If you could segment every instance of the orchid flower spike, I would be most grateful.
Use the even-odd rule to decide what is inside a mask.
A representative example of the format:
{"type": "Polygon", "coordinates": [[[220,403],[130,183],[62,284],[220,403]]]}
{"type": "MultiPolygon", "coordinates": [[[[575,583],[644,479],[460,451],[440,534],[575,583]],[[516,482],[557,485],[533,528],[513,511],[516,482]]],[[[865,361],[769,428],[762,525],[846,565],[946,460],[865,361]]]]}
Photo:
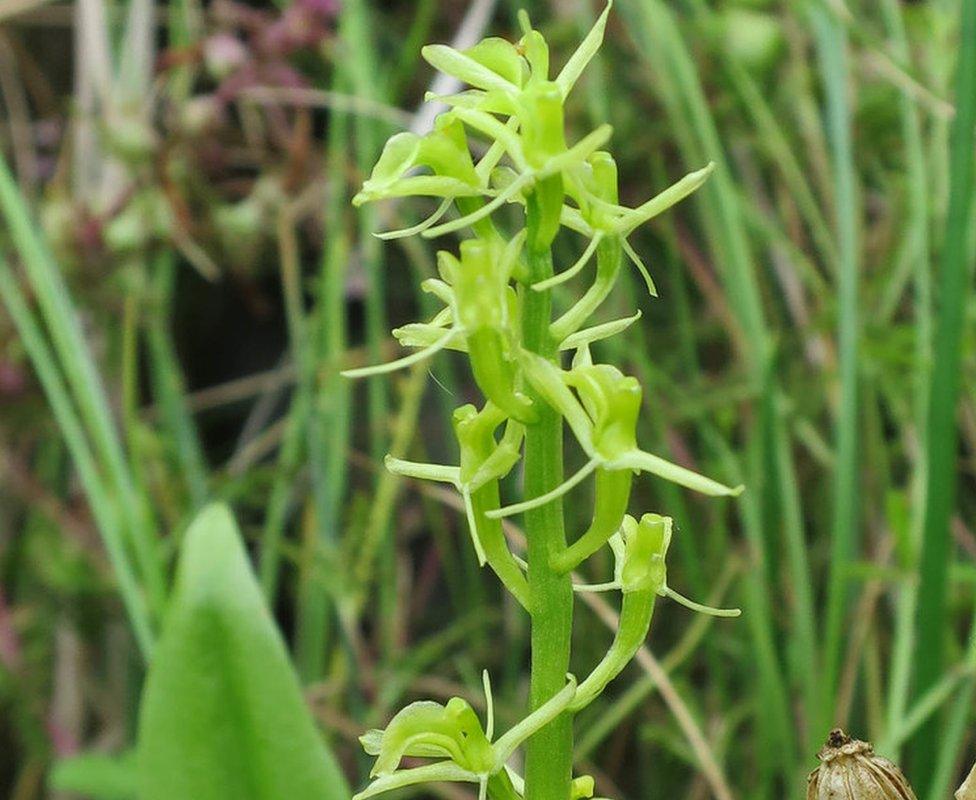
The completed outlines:
{"type": "Polygon", "coordinates": [[[370,730],[360,740],[366,752],[377,757],[370,775],[373,781],[351,800],[363,800],[388,791],[429,782],[465,782],[479,785],[479,796],[484,798],[493,778],[512,784],[506,764],[517,748],[536,732],[565,710],[576,693],[576,680],[570,675],[565,687],[502,736],[493,741],[494,716],[490,683],[486,672],[483,676],[488,710],[485,729],[467,701],[455,696],[445,706],[428,700],[410,704],[395,715],[385,730],[370,730]],[[402,770],[399,765],[405,756],[434,759],[433,763],[402,770]]]}

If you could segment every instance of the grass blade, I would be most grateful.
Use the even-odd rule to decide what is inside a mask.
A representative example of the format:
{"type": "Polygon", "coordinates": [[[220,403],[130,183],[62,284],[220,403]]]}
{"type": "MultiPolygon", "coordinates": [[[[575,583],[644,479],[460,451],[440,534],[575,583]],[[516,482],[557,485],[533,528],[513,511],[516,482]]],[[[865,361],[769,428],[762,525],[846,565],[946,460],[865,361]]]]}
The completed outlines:
{"type": "Polygon", "coordinates": [[[0,256],[0,296],[12,319],[44,391],[73,460],[107,551],[137,643],[144,658],[148,660],[153,644],[153,634],[149,611],[133,566],[128,557],[118,511],[112,500],[112,494],[106,487],[80,420],[72,402],[66,385],[56,366],[56,361],[37,322],[28,307],[7,262],[0,256]]]}
{"type": "MultiPolygon", "coordinates": [[[[825,679],[822,683],[828,700],[821,705],[822,714],[829,714],[838,679],[843,641],[843,627],[849,596],[847,570],[858,549],[858,324],[858,224],[859,215],[850,128],[851,124],[848,95],[847,37],[843,28],[823,7],[810,11],[825,91],[827,133],[833,156],[834,189],[838,254],[838,333],[840,400],[835,422],[834,506],[824,654],[825,679]]],[[[831,721],[820,718],[821,728],[831,721]]]]}
{"type": "MultiPolygon", "coordinates": [[[[921,694],[937,682],[943,670],[947,625],[947,576],[950,557],[950,519],[957,494],[957,411],[966,305],[972,264],[967,263],[969,231],[972,222],[974,153],[973,140],[976,129],[976,0],[963,0],[961,7],[960,53],[957,66],[956,115],[952,123],[949,203],[941,263],[938,320],[934,343],[932,380],[930,386],[925,504],[918,611],[918,651],[927,655],[917,660],[915,692],[921,694]]],[[[913,749],[914,779],[920,795],[926,795],[931,785],[939,726],[935,720],[918,732],[913,749]]]]}
{"type": "Polygon", "coordinates": [[[143,498],[137,492],[114,423],[108,397],[87,344],[66,286],[58,268],[37,232],[38,228],[15,184],[4,159],[0,158],[0,208],[39,304],[40,310],[50,333],[52,345],[78,408],[79,414],[90,434],[95,452],[121,504],[130,541],[138,560],[153,614],[161,613],[165,599],[165,584],[163,566],[158,553],[155,527],[143,498]]]}

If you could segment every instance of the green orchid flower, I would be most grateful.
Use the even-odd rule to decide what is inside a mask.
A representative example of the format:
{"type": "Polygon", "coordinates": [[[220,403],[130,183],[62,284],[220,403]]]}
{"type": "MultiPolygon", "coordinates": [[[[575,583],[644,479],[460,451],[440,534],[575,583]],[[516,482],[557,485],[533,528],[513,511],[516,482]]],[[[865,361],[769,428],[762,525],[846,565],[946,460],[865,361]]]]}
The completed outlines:
{"type": "Polygon", "coordinates": [[[487,709],[486,724],[484,728],[468,702],[455,696],[444,705],[429,701],[414,702],[397,713],[385,730],[371,730],[360,739],[367,753],[377,757],[370,775],[374,779],[365,789],[354,796],[352,800],[363,800],[391,790],[429,782],[465,782],[479,784],[479,798],[485,798],[494,778],[500,788],[513,787],[512,772],[506,765],[515,750],[538,730],[550,722],[567,708],[573,699],[578,684],[570,674],[565,687],[494,742],[494,713],[490,682],[486,671],[483,675],[487,709]],[[405,756],[436,759],[434,763],[406,769],[399,768],[405,756]]]}
{"type": "Polygon", "coordinates": [[[562,218],[565,225],[590,239],[590,243],[579,260],[568,269],[532,287],[536,290],[541,291],[568,281],[582,270],[600,242],[606,238],[616,238],[625,252],[641,273],[652,296],[657,296],[656,288],[645,264],[626,240],[636,228],[664,212],[700,188],[714,170],[714,163],[710,162],[704,167],[689,173],[667,188],[636,208],[618,205],[617,174],[616,164],[609,153],[598,151],[591,156],[586,163],[567,175],[567,194],[576,202],[576,207],[565,206],[562,218]]]}
{"type": "Polygon", "coordinates": [[[505,246],[495,239],[472,239],[462,242],[460,260],[444,250],[439,253],[438,262],[442,278],[425,280],[423,288],[439,297],[448,307],[428,323],[413,324],[393,332],[404,345],[422,344],[422,349],[408,356],[380,365],[344,371],[346,377],[364,377],[387,373],[419,362],[448,347],[461,345],[468,354],[475,381],[486,396],[509,416],[522,422],[531,422],[535,415],[528,398],[518,390],[521,380],[518,365],[518,298],[509,283],[512,272],[516,268],[524,236],[517,236],[505,246]]]}
{"type": "Polygon", "coordinates": [[[622,592],[622,603],[617,630],[610,648],[601,661],[579,686],[569,710],[578,711],[591,703],[630,662],[647,636],[657,596],[667,596],[695,611],[719,617],[738,617],[742,612],[738,609],[718,609],[693,602],[670,588],[667,583],[666,557],[672,536],[673,518],[656,514],[644,514],[639,522],[629,515],[625,516],[619,531],[608,540],[615,557],[614,581],[603,584],[574,586],[575,591],[601,591],[618,590],[622,592]]]}
{"type": "Polygon", "coordinates": [[[568,571],[601,547],[614,532],[609,526],[618,513],[622,516],[629,494],[629,480],[634,472],[648,472],[685,487],[712,496],[734,496],[740,494],[744,487],[731,488],[686,468],[641,450],[636,444],[636,423],[642,400],[642,390],[636,379],[626,376],[611,365],[592,365],[587,348],[581,348],[572,369],[566,372],[550,361],[530,353],[523,354],[522,363],[525,375],[539,394],[563,415],[589,459],[581,469],[547,494],[489,512],[488,517],[501,518],[536,508],[552,501],[566,493],[596,470],[598,474],[594,521],[586,532],[563,552],[552,556],[550,565],[562,572],[568,571]]]}
{"type": "Polygon", "coordinates": [[[567,195],[576,203],[575,207],[564,204],[561,214],[562,224],[588,238],[588,243],[580,257],[568,268],[532,286],[534,291],[547,291],[573,278],[583,270],[595,254],[597,262],[595,279],[584,295],[561,317],[551,324],[551,333],[555,339],[562,340],[580,328],[606,298],[616,282],[623,255],[627,256],[639,271],[651,296],[656,298],[657,290],[647,266],[630,244],[628,238],[635,229],[679,202],[697,190],[707,179],[715,167],[711,162],[702,169],[690,173],[639,207],[631,209],[618,204],[618,179],[616,163],[609,153],[598,151],[590,156],[586,162],[566,174],[567,195]]]}
{"type": "Polygon", "coordinates": [[[505,150],[501,145],[490,148],[477,163],[473,162],[463,125],[454,113],[445,113],[437,117],[433,130],[422,137],[409,131],[396,134],[388,140],[370,176],[352,200],[355,206],[384,199],[411,196],[425,196],[442,199],[434,212],[418,225],[377,234],[380,239],[397,239],[419,234],[429,229],[445,215],[453,203],[461,205],[474,203],[478,208],[478,199],[496,194],[490,185],[490,178],[505,150]],[[419,174],[425,168],[431,174],[419,174]]]}
{"type": "Polygon", "coordinates": [[[458,408],[454,414],[454,426],[460,450],[460,466],[419,463],[387,456],[386,465],[390,471],[403,476],[448,483],[454,486],[462,496],[470,535],[481,567],[488,564],[522,606],[528,608],[528,585],[520,565],[509,549],[499,520],[489,518],[486,513],[500,506],[498,481],[509,473],[519,459],[524,427],[507,416],[496,406],[489,401],[480,412],[471,404],[458,408]],[[500,440],[495,440],[495,430],[504,423],[506,427],[500,440]]]}

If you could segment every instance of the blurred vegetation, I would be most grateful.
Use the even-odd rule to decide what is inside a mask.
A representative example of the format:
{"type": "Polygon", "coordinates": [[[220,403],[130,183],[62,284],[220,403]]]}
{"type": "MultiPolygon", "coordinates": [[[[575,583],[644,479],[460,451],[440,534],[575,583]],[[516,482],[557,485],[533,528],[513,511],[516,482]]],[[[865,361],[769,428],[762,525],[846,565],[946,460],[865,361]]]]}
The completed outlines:
{"type": "MultiPolygon", "coordinates": [[[[421,43],[517,35],[516,10],[524,5],[563,59],[599,10],[586,0],[389,0],[298,0],[280,7],[232,3],[77,0],[73,5],[0,1],[0,219],[0,787],[13,800],[66,796],[46,784],[52,763],[76,753],[124,754],[133,743],[136,703],[185,525],[209,498],[234,507],[316,715],[354,787],[366,777],[356,737],[413,698],[463,695],[479,707],[481,665],[490,668],[502,723],[525,703],[528,630],[523,614],[478,567],[454,496],[382,472],[382,454],[452,462],[450,411],[475,397],[471,378],[449,357],[390,381],[348,384],[337,371],[395,352],[388,330],[428,308],[415,279],[434,272],[433,247],[414,239],[382,244],[370,232],[420,220],[422,208],[352,209],[348,203],[390,132],[429,124],[421,43]]],[[[651,266],[661,299],[650,301],[636,281],[605,304],[608,320],[641,308],[645,318],[603,352],[647,386],[642,443],[748,491],[734,503],[713,505],[656,480],[639,481],[633,507],[671,514],[679,525],[670,572],[698,599],[744,607],[741,621],[717,623],[670,606],[657,615],[645,653],[578,722],[580,764],[607,797],[797,797],[827,729],[842,724],[903,765],[922,800],[945,800],[976,750],[976,338],[974,334],[973,115],[976,104],[976,4],[971,0],[715,0],[617,0],[603,53],[577,89],[573,111],[581,129],[610,120],[627,204],[712,160],[718,169],[700,193],[631,238],[651,266]]],[[[574,651],[586,670],[609,642],[612,609],[588,596],[595,613],[577,616],[574,651]]],[[[558,241],[557,262],[575,262],[578,241],[558,241]]]]}

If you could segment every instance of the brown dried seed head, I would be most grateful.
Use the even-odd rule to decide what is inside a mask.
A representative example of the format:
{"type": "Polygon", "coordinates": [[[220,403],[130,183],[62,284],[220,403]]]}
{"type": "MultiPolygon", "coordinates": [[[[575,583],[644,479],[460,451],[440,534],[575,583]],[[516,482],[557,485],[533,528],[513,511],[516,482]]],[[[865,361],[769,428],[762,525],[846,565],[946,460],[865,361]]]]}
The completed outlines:
{"type": "Polygon", "coordinates": [[[916,800],[915,794],[898,767],[890,761],[876,755],[870,743],[851,738],[838,728],[830,733],[824,746],[818,754],[821,764],[808,778],[807,800],[916,800]]]}
{"type": "Polygon", "coordinates": [[[976,800],[976,762],[964,782],[955,793],[956,800],[976,800]]]}

